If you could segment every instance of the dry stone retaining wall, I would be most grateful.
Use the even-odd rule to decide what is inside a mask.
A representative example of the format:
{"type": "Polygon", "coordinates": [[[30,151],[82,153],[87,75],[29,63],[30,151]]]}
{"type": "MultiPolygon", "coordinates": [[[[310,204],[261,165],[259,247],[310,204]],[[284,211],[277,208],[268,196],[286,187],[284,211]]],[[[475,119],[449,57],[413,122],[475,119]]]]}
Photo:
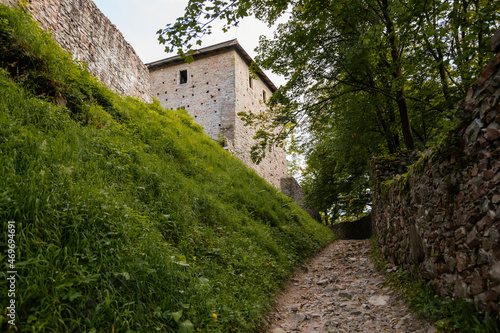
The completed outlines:
{"type": "Polygon", "coordinates": [[[441,145],[427,152],[422,156],[408,155],[380,158],[372,162],[372,174],[375,183],[373,214],[374,231],[377,236],[381,251],[389,261],[433,283],[442,295],[467,299],[474,302],[476,309],[487,316],[499,317],[500,280],[500,106],[500,52],[482,71],[476,83],[470,90],[465,101],[459,106],[463,119],[441,145]],[[401,165],[408,165],[417,159],[416,163],[402,172],[409,171],[393,179],[401,165]]]}
{"type": "Polygon", "coordinates": [[[363,217],[358,220],[350,222],[342,222],[333,224],[329,226],[333,231],[338,238],[344,240],[352,240],[369,239],[372,235],[372,229],[371,214],[363,217]]]}
{"type": "MultiPolygon", "coordinates": [[[[32,0],[26,5],[35,20],[39,22],[42,28],[53,33],[53,37],[61,46],[72,54],[74,59],[81,61],[87,64],[89,72],[110,88],[121,94],[137,97],[147,102],[152,102],[149,79],[149,72],[132,47],[124,38],[122,34],[98,8],[91,0],[32,0]]],[[[14,3],[14,0],[1,0],[5,4],[14,3]]]]}

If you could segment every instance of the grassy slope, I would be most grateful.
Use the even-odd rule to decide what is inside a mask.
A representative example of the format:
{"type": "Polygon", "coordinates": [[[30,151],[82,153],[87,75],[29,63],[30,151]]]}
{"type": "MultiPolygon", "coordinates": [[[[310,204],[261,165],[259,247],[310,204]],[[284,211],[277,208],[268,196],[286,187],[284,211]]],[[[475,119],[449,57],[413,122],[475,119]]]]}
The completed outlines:
{"type": "MultiPolygon", "coordinates": [[[[148,104],[113,94],[86,73],[22,12],[0,6],[0,95],[0,240],[1,276],[7,271],[7,221],[16,221],[16,267],[18,271],[16,294],[16,323],[18,332],[77,332],[176,331],[243,332],[256,331],[272,301],[272,296],[293,266],[334,238],[330,231],[316,223],[293,203],[207,137],[186,112],[164,110],[156,103],[148,104]],[[57,97],[68,102],[64,107],[53,104],[57,97]]],[[[7,331],[7,281],[0,278],[0,331],[7,331]]]]}

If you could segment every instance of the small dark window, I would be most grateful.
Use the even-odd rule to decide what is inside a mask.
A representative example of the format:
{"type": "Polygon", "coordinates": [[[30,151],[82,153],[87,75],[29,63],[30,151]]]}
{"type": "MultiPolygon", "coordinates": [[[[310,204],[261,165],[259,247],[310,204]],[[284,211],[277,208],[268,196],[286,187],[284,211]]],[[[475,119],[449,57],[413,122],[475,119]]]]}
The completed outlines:
{"type": "Polygon", "coordinates": [[[180,70],[180,74],[179,81],[180,84],[184,84],[187,83],[188,77],[188,75],[187,70],[180,70]]]}
{"type": "Polygon", "coordinates": [[[264,103],[266,100],[266,91],[263,90],[262,94],[263,98],[264,103]]]}
{"type": "Polygon", "coordinates": [[[249,87],[252,88],[252,78],[249,74],[249,87]]]}

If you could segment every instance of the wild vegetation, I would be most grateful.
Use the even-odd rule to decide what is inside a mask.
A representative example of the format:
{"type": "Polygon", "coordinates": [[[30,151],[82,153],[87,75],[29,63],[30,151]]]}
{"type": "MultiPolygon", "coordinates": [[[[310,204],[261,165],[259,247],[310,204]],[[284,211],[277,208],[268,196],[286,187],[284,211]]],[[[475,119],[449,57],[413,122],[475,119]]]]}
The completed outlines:
{"type": "Polygon", "coordinates": [[[101,85],[66,53],[21,10],[0,6],[0,226],[1,298],[0,327],[1,332],[195,332],[255,332],[271,305],[273,295],[296,264],[335,238],[330,231],[314,221],[294,203],[210,139],[184,110],[163,110],[157,102],[146,104],[132,98],[119,96],[101,85]],[[6,270],[7,264],[13,264],[17,272],[15,295],[16,327],[9,324],[6,270]],[[15,240],[14,259],[8,257],[6,250],[10,238],[15,240]],[[8,221],[15,221],[15,237],[8,237],[8,221]]]}
{"type": "MultiPolygon", "coordinates": [[[[387,284],[397,291],[409,305],[412,309],[431,322],[438,330],[446,332],[460,332],[493,333],[498,332],[498,324],[493,320],[484,320],[478,317],[474,310],[473,304],[461,299],[452,299],[440,297],[435,291],[431,285],[417,281],[407,272],[401,269],[398,269],[387,273],[387,284]]],[[[379,269],[385,272],[388,268],[388,262],[381,257],[375,236],[370,239],[372,247],[372,257],[379,269]]]]}
{"type": "Polygon", "coordinates": [[[351,0],[329,1],[319,0],[277,1],[237,0],[203,0],[190,2],[183,17],[158,32],[160,41],[165,43],[168,50],[192,48],[202,35],[212,32],[210,24],[214,19],[222,19],[226,30],[250,14],[272,25],[280,16],[287,15],[288,21],[278,26],[273,38],[261,37],[256,62],[263,68],[282,75],[289,81],[268,101],[269,111],[266,115],[246,114],[248,123],[259,124],[261,129],[257,137],[262,142],[253,149],[256,161],[264,154],[267,143],[285,140],[289,131],[301,124],[305,135],[296,137],[297,148],[306,154],[307,164],[305,169],[303,185],[308,195],[308,201],[333,222],[341,216],[356,216],[370,208],[370,186],[368,180],[368,166],[371,157],[393,153],[400,149],[423,150],[439,141],[455,121],[456,103],[463,98],[479,72],[492,55],[489,46],[490,37],[500,24],[500,2],[485,0],[351,0]],[[272,131],[285,126],[285,131],[272,131]]]}

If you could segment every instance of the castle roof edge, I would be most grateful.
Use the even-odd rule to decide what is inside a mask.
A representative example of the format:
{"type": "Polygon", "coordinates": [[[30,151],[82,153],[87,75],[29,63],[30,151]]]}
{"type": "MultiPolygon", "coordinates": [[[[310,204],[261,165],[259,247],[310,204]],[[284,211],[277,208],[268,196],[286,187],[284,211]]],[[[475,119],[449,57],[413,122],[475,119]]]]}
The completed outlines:
{"type": "MultiPolygon", "coordinates": [[[[195,49],[192,55],[194,59],[199,57],[208,56],[214,53],[226,52],[231,50],[235,50],[246,63],[249,67],[254,61],[248,54],[239,43],[237,39],[233,39],[228,41],[216,44],[196,50],[195,49]]],[[[167,67],[180,62],[182,62],[185,60],[179,55],[174,56],[163,59],[146,64],[145,64],[147,68],[151,71],[161,67],[167,67]]],[[[271,80],[267,76],[263,71],[257,73],[257,74],[273,93],[278,89],[271,80]]]]}

